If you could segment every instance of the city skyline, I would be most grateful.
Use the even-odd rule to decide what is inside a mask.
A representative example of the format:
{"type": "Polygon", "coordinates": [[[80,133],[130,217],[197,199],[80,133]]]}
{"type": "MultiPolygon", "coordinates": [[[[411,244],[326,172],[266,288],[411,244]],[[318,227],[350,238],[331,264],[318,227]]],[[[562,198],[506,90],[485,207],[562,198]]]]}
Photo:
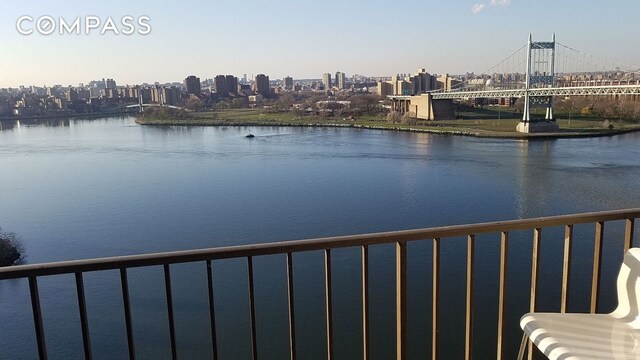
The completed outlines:
{"type": "Polygon", "coordinates": [[[225,3],[215,4],[192,0],[176,5],[160,4],[154,1],[125,2],[113,1],[107,4],[90,4],[73,0],[64,3],[32,0],[10,5],[6,3],[0,4],[0,38],[5,49],[9,49],[0,60],[3,75],[0,79],[0,88],[34,85],[73,85],[104,77],[115,78],[120,84],[165,83],[179,81],[191,73],[203,79],[212,78],[217,74],[268,74],[272,80],[286,77],[319,79],[323,73],[339,71],[349,75],[386,76],[413,71],[423,66],[433,73],[483,72],[526,42],[529,32],[538,40],[548,40],[554,31],[561,42],[591,54],[633,66],[640,57],[640,48],[631,28],[640,7],[639,3],[622,1],[613,2],[590,0],[574,4],[545,1],[531,2],[508,0],[437,2],[404,1],[393,3],[355,1],[351,3],[340,3],[332,0],[317,4],[288,3],[283,6],[263,2],[225,3]],[[149,35],[80,34],[22,35],[16,30],[16,20],[25,15],[35,18],[45,15],[68,20],[91,15],[100,17],[149,16],[152,29],[149,35]],[[235,30],[216,32],[217,28],[231,28],[235,30]],[[323,16],[328,8],[333,11],[330,17],[323,16]],[[403,26],[395,26],[404,17],[403,26]],[[429,25],[420,19],[429,19],[429,25]]]}

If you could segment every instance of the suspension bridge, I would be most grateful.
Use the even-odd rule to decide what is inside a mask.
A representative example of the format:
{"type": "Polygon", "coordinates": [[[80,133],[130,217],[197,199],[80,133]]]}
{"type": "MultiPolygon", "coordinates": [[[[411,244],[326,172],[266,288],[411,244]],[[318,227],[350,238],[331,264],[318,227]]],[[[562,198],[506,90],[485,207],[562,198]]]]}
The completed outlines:
{"type": "Polygon", "coordinates": [[[438,100],[465,100],[479,98],[524,98],[523,116],[516,130],[522,132],[538,132],[559,130],[553,114],[553,96],[567,97],[572,96],[605,96],[640,95],[640,68],[593,56],[556,41],[554,33],[551,41],[533,41],[531,34],[527,43],[510,55],[477,77],[465,76],[458,80],[455,85],[425,92],[417,95],[421,97],[427,95],[424,100],[413,99],[417,96],[388,96],[400,111],[409,111],[415,106],[418,114],[420,103],[428,106],[427,119],[436,119],[436,114],[432,111],[438,100]],[[546,107],[545,119],[533,119],[529,111],[534,107],[546,107]]]}

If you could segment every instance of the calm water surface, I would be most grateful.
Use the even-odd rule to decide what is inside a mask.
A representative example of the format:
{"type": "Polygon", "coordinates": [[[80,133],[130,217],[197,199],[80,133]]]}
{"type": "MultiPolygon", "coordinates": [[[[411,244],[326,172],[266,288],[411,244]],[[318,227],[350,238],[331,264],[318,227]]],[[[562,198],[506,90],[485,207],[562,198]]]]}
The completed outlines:
{"type": "MultiPolygon", "coordinates": [[[[44,124],[3,123],[0,132],[0,227],[23,238],[30,263],[351,234],[635,207],[640,207],[640,133],[601,138],[534,141],[499,140],[352,129],[264,128],[140,127],[130,117],[99,120],[54,121],[44,124]],[[243,137],[252,131],[254,140],[243,137]]],[[[220,354],[225,359],[249,359],[247,305],[246,262],[238,260],[214,262],[220,354]]],[[[285,359],[288,350],[284,259],[276,256],[255,259],[259,354],[266,359],[285,359]]],[[[184,358],[211,358],[207,310],[206,277],[202,263],[172,267],[180,355],[184,358]]],[[[142,359],[161,359],[170,357],[162,268],[132,269],[130,274],[137,352],[142,359]]],[[[305,253],[294,256],[299,359],[316,359],[324,356],[324,285],[321,253],[305,253]]],[[[85,275],[94,357],[101,359],[127,358],[118,271],[85,275]]],[[[349,359],[361,355],[359,248],[334,251],[334,275],[336,359],[349,359]]],[[[73,277],[57,276],[39,280],[48,346],[52,359],[82,358],[82,348],[73,277]]],[[[393,247],[371,247],[372,359],[385,359],[394,357],[394,320],[393,247]]],[[[0,281],[0,359],[31,359],[37,356],[26,281],[0,281]]],[[[442,344],[447,358],[459,358],[463,352],[464,266],[465,239],[451,239],[442,245],[444,264],[442,344]]],[[[423,358],[430,348],[430,240],[409,245],[409,348],[412,358],[423,358]]],[[[477,252],[476,353],[495,353],[498,235],[479,237],[477,252]]],[[[531,233],[515,234],[511,242],[508,346],[513,349],[519,340],[517,320],[528,308],[531,233]]],[[[540,309],[557,310],[561,269],[562,229],[544,231],[540,309]]],[[[571,289],[573,311],[587,310],[593,231],[592,226],[576,227],[574,277],[571,289]]],[[[619,265],[621,224],[613,224],[606,231],[604,282],[612,282],[619,265]]],[[[602,306],[605,311],[616,305],[609,286],[605,286],[602,306]]]]}

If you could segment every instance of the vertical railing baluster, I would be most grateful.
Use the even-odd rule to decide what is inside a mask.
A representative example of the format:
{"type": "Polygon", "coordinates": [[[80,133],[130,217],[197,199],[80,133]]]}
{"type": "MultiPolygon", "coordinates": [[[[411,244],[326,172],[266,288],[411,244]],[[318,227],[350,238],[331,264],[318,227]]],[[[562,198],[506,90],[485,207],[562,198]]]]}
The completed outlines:
{"type": "Polygon", "coordinates": [[[406,347],[406,331],[407,303],[406,294],[407,290],[406,271],[406,263],[407,251],[405,242],[398,242],[396,245],[396,355],[396,360],[402,360],[406,359],[407,350],[406,347]]]}
{"type": "Polygon", "coordinates": [[[541,228],[535,228],[534,231],[533,243],[532,252],[531,275],[531,283],[530,306],[530,312],[534,312],[536,305],[536,299],[538,283],[539,271],[540,249],[541,232],[541,228]]]}
{"type": "Polygon", "coordinates": [[[501,232],[500,253],[499,285],[498,306],[498,320],[497,343],[497,354],[496,359],[500,360],[504,359],[504,333],[505,311],[505,304],[507,287],[506,286],[508,259],[508,246],[509,232],[501,232]]]}
{"type": "Polygon", "coordinates": [[[625,233],[624,248],[625,254],[627,250],[629,250],[632,246],[633,248],[634,225],[634,218],[630,218],[625,220],[625,233]]]}
{"type": "Polygon", "coordinates": [[[439,312],[439,298],[440,286],[439,282],[440,276],[440,238],[434,238],[433,242],[432,267],[433,265],[432,278],[432,356],[432,360],[437,360],[439,357],[438,341],[439,337],[439,324],[438,326],[439,318],[438,314],[439,312]]]}
{"type": "Polygon", "coordinates": [[[83,279],[83,275],[80,271],[75,273],[76,286],[78,302],[80,317],[81,328],[83,341],[83,348],[84,352],[85,360],[89,360],[92,359],[92,354],[91,350],[90,337],[87,313],[85,296],[83,279]]]}
{"type": "Polygon", "coordinates": [[[466,301],[465,324],[465,359],[470,360],[472,357],[473,331],[473,280],[474,258],[474,249],[475,235],[468,235],[467,244],[467,265],[466,269],[467,273],[466,290],[466,301]]]}
{"type": "Polygon", "coordinates": [[[565,239],[564,243],[563,264],[562,284],[561,295],[561,301],[560,312],[565,313],[567,309],[567,305],[569,296],[570,276],[572,253],[573,225],[565,225],[565,239]]]}
{"type": "Polygon", "coordinates": [[[333,360],[333,333],[332,302],[331,257],[331,253],[330,249],[325,249],[325,296],[326,318],[326,329],[327,351],[327,360],[333,360]]]}
{"type": "Polygon", "coordinates": [[[171,281],[170,268],[169,264],[164,264],[164,273],[165,285],[166,297],[169,328],[170,342],[171,348],[172,360],[177,360],[177,352],[176,341],[175,328],[174,315],[172,294],[171,281]]]}
{"type": "Polygon", "coordinates": [[[591,292],[590,309],[590,313],[596,313],[597,311],[599,301],[598,296],[600,280],[602,259],[602,254],[604,231],[604,222],[596,222],[595,236],[594,243],[594,255],[593,262],[592,283],[591,292]]]}
{"type": "Polygon", "coordinates": [[[215,313],[215,300],[214,296],[213,273],[213,269],[211,260],[207,260],[206,263],[207,272],[208,290],[209,313],[210,319],[210,326],[212,346],[212,354],[213,360],[218,360],[217,345],[216,322],[215,313]]]}
{"type": "Polygon", "coordinates": [[[121,268],[120,271],[122,292],[124,308],[125,322],[127,337],[128,351],[130,360],[135,360],[135,350],[132,321],[130,301],[129,293],[127,272],[126,268],[121,268]]]}
{"type": "Polygon", "coordinates": [[[363,245],[361,249],[362,255],[362,319],[363,341],[363,359],[368,360],[370,356],[369,345],[369,328],[368,330],[369,322],[369,281],[368,277],[369,271],[368,245],[363,245]]]}
{"type": "MultiPolygon", "coordinates": [[[[531,286],[530,303],[530,307],[529,311],[534,313],[536,305],[536,297],[538,284],[539,272],[540,249],[541,237],[541,228],[535,228],[534,231],[532,251],[531,276],[531,286]]],[[[528,359],[531,360],[533,357],[533,343],[529,340],[528,349],[528,359]]]]}
{"type": "Polygon", "coordinates": [[[252,351],[252,359],[255,360],[257,359],[257,344],[255,312],[255,300],[254,281],[253,260],[252,256],[247,256],[248,280],[248,285],[250,312],[251,339],[252,351]]]}
{"type": "Polygon", "coordinates": [[[290,359],[295,360],[296,358],[296,337],[295,322],[294,289],[293,266],[292,252],[288,252],[286,256],[287,284],[288,305],[289,329],[289,337],[290,359]]]}
{"type": "Polygon", "coordinates": [[[37,280],[36,276],[29,276],[29,282],[30,292],[31,298],[32,310],[34,321],[39,358],[41,360],[45,360],[48,358],[47,353],[45,337],[43,324],[37,280]]]}

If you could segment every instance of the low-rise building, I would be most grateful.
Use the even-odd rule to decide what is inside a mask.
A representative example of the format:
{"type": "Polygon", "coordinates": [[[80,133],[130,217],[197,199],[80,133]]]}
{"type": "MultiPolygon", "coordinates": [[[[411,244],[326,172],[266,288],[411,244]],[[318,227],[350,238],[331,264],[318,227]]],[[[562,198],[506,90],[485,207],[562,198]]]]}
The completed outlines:
{"type": "Polygon", "coordinates": [[[248,100],[250,104],[255,106],[255,105],[260,103],[262,102],[264,98],[262,95],[258,94],[256,95],[252,95],[248,96],[248,100]]]}
{"type": "Polygon", "coordinates": [[[432,95],[428,93],[412,96],[389,96],[391,103],[391,110],[396,111],[402,114],[409,112],[415,113],[416,118],[426,120],[449,120],[455,118],[455,114],[453,100],[447,99],[442,99],[434,100],[432,95]]]}

